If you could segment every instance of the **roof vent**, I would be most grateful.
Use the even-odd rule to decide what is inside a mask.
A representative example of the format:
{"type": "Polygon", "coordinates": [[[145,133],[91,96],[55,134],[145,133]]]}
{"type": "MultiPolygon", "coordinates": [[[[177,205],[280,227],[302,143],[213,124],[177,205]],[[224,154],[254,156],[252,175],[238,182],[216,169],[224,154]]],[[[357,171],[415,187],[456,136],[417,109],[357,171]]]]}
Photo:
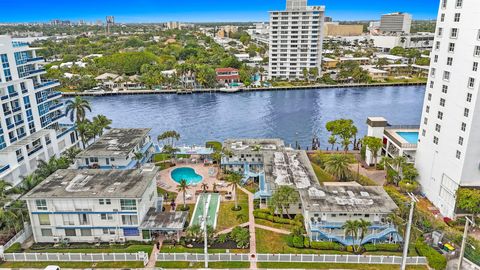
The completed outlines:
{"type": "Polygon", "coordinates": [[[360,196],[365,197],[369,197],[370,196],[368,192],[363,191],[359,193],[362,195],[360,196]]]}

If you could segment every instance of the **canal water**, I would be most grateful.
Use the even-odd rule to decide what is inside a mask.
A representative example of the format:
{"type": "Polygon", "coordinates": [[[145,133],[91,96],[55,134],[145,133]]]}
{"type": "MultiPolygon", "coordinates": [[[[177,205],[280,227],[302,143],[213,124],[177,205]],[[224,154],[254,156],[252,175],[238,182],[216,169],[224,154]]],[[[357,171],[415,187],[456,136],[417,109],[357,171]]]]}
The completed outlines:
{"type": "Polygon", "coordinates": [[[150,127],[152,138],[167,130],[177,130],[181,135],[180,144],[199,145],[208,140],[223,140],[229,138],[281,138],[288,144],[294,144],[297,140],[302,147],[310,147],[312,137],[316,134],[320,139],[322,149],[327,147],[328,132],[324,129],[326,122],[340,118],[353,119],[359,130],[359,138],[366,134],[366,120],[368,116],[384,116],[391,124],[419,125],[425,89],[424,86],[397,87],[347,88],[311,90],[275,91],[254,92],[229,94],[211,93],[184,95],[171,94],[86,97],[91,103],[93,111],[88,116],[102,114],[113,120],[113,127],[150,127]]]}

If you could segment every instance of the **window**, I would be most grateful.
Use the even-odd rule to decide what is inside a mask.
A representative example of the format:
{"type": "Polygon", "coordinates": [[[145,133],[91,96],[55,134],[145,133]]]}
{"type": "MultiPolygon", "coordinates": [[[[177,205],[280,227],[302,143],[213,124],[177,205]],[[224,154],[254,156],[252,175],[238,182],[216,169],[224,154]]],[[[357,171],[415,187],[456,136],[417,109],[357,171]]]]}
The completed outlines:
{"type": "Polygon", "coordinates": [[[433,68],[431,70],[431,77],[435,77],[436,70],[437,69],[433,68]]]}
{"type": "Polygon", "coordinates": [[[474,88],[475,83],[475,79],[471,77],[470,77],[468,81],[468,88],[474,88]]]}
{"type": "Polygon", "coordinates": [[[125,225],[136,225],[138,224],[138,220],[137,215],[122,215],[122,224],[125,225]]]}
{"type": "Polygon", "coordinates": [[[113,215],[111,214],[107,214],[103,213],[105,214],[101,214],[101,220],[113,220],[113,215]]]}
{"type": "Polygon", "coordinates": [[[434,58],[434,63],[437,63],[438,61],[438,55],[435,55],[434,58]]]}
{"type": "Polygon", "coordinates": [[[99,199],[99,204],[102,205],[111,205],[111,199],[99,199]]]}
{"type": "Polygon", "coordinates": [[[458,143],[459,145],[463,145],[464,139],[463,137],[459,136],[458,143]]]}
{"type": "Polygon", "coordinates": [[[448,57],[447,60],[447,65],[452,66],[453,62],[453,58],[452,57],[448,57]]]}
{"type": "Polygon", "coordinates": [[[456,8],[461,8],[463,5],[463,0],[456,0],[456,8]]]}
{"type": "Polygon", "coordinates": [[[449,81],[450,79],[450,72],[448,71],[444,71],[443,78],[444,80],[449,81]]]}
{"type": "Polygon", "coordinates": [[[435,130],[438,132],[442,131],[441,130],[441,126],[438,124],[436,124],[435,130]]]}
{"type": "Polygon", "coordinates": [[[80,235],[83,236],[92,236],[92,230],[90,229],[80,229],[80,235]]]}
{"type": "Polygon", "coordinates": [[[426,106],[426,113],[429,113],[430,109],[430,106],[426,106]]]}
{"type": "Polygon", "coordinates": [[[442,93],[445,93],[445,95],[448,91],[448,86],[447,85],[443,85],[442,88],[442,93]]]}
{"type": "Polygon", "coordinates": [[[435,49],[438,50],[440,49],[440,43],[438,40],[435,45],[435,49]]]}
{"type": "Polygon", "coordinates": [[[64,229],[65,233],[65,236],[76,236],[76,230],[74,229],[64,229]]]}
{"type": "Polygon", "coordinates": [[[440,21],[443,22],[445,21],[445,15],[443,12],[440,17],[440,21]]]}
{"type": "Polygon", "coordinates": [[[480,40],[480,30],[479,28],[477,35],[477,40],[480,40]]]}
{"type": "Polygon", "coordinates": [[[474,56],[479,57],[480,55],[480,46],[475,46],[474,51],[474,56]]]}
{"type": "Polygon", "coordinates": [[[69,225],[75,225],[75,215],[71,214],[63,214],[62,216],[63,220],[63,224],[68,226],[69,225]]]}
{"type": "Polygon", "coordinates": [[[432,95],[430,92],[427,97],[428,101],[431,101],[432,95]]]}
{"type": "Polygon", "coordinates": [[[424,128],[422,131],[422,135],[424,138],[426,134],[426,130],[424,128]]]}
{"type": "Polygon", "coordinates": [[[455,13],[454,18],[454,22],[459,22],[460,20],[461,14],[459,13],[455,13]]]}
{"type": "Polygon", "coordinates": [[[424,119],[424,124],[427,125],[428,123],[428,119],[426,116],[424,119]]]}
{"type": "Polygon", "coordinates": [[[443,4],[441,4],[442,8],[446,8],[447,4],[447,0],[442,0],[442,2],[441,3],[443,4]]]}
{"type": "Polygon", "coordinates": [[[434,81],[430,81],[430,88],[434,88],[434,81]]]}
{"type": "Polygon", "coordinates": [[[450,38],[458,38],[458,32],[459,32],[458,28],[453,28],[451,29],[450,38]]]}
{"type": "Polygon", "coordinates": [[[438,145],[439,139],[438,137],[434,136],[433,139],[434,144],[438,145]]]}
{"type": "Polygon", "coordinates": [[[442,120],[443,118],[443,112],[439,111],[437,117],[438,119],[442,120]]]}
{"type": "Polygon", "coordinates": [[[49,217],[49,214],[39,214],[38,216],[40,226],[41,225],[51,225],[49,217]]]}
{"type": "Polygon", "coordinates": [[[462,131],[466,131],[466,123],[462,123],[461,125],[461,129],[462,131]]]}
{"type": "Polygon", "coordinates": [[[455,43],[449,43],[448,52],[453,53],[455,50],[455,43]]]}
{"type": "Polygon", "coordinates": [[[36,203],[37,210],[47,210],[47,207],[46,200],[37,200],[35,201],[36,203]]]}
{"type": "Polygon", "coordinates": [[[446,103],[445,99],[441,98],[440,101],[440,106],[444,107],[445,105],[445,101],[446,103]]]}
{"type": "Polygon", "coordinates": [[[121,210],[137,210],[136,203],[136,201],[132,199],[121,199],[120,202],[121,206],[121,210]]]}
{"type": "Polygon", "coordinates": [[[461,152],[457,150],[456,153],[456,158],[459,159],[461,158],[461,152]]]}
{"type": "Polygon", "coordinates": [[[108,235],[115,235],[116,233],[115,234],[115,229],[113,229],[109,228],[111,229],[105,228],[103,229],[102,230],[103,234],[108,235]]]}
{"type": "Polygon", "coordinates": [[[52,229],[41,229],[41,235],[45,237],[53,236],[52,229]]]}
{"type": "Polygon", "coordinates": [[[478,72],[478,62],[473,62],[473,66],[472,70],[476,72],[477,70],[478,72]]]}
{"type": "Polygon", "coordinates": [[[443,28],[439,27],[437,33],[438,36],[441,37],[443,33],[443,28]]]}
{"type": "Polygon", "coordinates": [[[98,163],[98,157],[90,157],[89,160],[90,162],[94,163],[98,163]]]}
{"type": "Polygon", "coordinates": [[[469,93],[468,92],[466,100],[467,102],[471,102],[472,100],[472,95],[473,94],[469,93]]]}
{"type": "Polygon", "coordinates": [[[464,110],[464,116],[467,117],[469,116],[469,110],[470,109],[466,108],[464,110]]]}

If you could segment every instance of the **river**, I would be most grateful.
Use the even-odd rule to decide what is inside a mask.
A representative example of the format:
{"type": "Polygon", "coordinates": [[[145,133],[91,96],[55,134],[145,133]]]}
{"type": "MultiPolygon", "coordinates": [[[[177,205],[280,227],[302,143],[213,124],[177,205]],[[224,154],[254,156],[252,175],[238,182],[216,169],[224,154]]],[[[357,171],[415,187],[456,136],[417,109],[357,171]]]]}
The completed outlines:
{"type": "Polygon", "coordinates": [[[288,144],[294,144],[297,140],[303,148],[311,146],[311,139],[315,133],[319,136],[322,148],[326,148],[328,135],[325,126],[326,122],[340,118],[353,119],[359,130],[359,138],[366,134],[366,117],[371,116],[383,116],[392,124],[409,124],[418,125],[420,122],[425,86],[354,88],[253,92],[229,94],[213,93],[182,95],[171,94],[86,97],[90,102],[93,110],[89,115],[104,114],[113,121],[112,127],[145,127],[152,128],[152,138],[167,130],[175,130],[181,134],[180,144],[199,145],[208,140],[219,140],[248,137],[255,138],[282,138],[288,144]]]}

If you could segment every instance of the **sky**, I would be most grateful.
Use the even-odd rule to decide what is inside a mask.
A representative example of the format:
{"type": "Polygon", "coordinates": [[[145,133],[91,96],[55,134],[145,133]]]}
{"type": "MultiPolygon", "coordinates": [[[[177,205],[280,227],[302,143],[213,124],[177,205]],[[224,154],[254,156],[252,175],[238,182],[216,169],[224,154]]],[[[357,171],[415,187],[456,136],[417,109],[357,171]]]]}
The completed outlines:
{"type": "MultiPolygon", "coordinates": [[[[115,15],[115,21],[124,23],[139,22],[163,22],[173,20],[187,22],[231,22],[254,21],[268,21],[268,11],[285,9],[285,0],[236,0],[232,1],[224,0],[39,0],[0,0],[0,22],[45,22],[53,19],[94,21],[98,19],[104,20],[107,15],[115,15]]],[[[309,0],[309,5],[326,5],[326,16],[331,16],[335,20],[349,21],[354,20],[378,20],[381,14],[399,11],[411,13],[414,19],[435,19],[438,11],[439,0],[309,0]]]]}

